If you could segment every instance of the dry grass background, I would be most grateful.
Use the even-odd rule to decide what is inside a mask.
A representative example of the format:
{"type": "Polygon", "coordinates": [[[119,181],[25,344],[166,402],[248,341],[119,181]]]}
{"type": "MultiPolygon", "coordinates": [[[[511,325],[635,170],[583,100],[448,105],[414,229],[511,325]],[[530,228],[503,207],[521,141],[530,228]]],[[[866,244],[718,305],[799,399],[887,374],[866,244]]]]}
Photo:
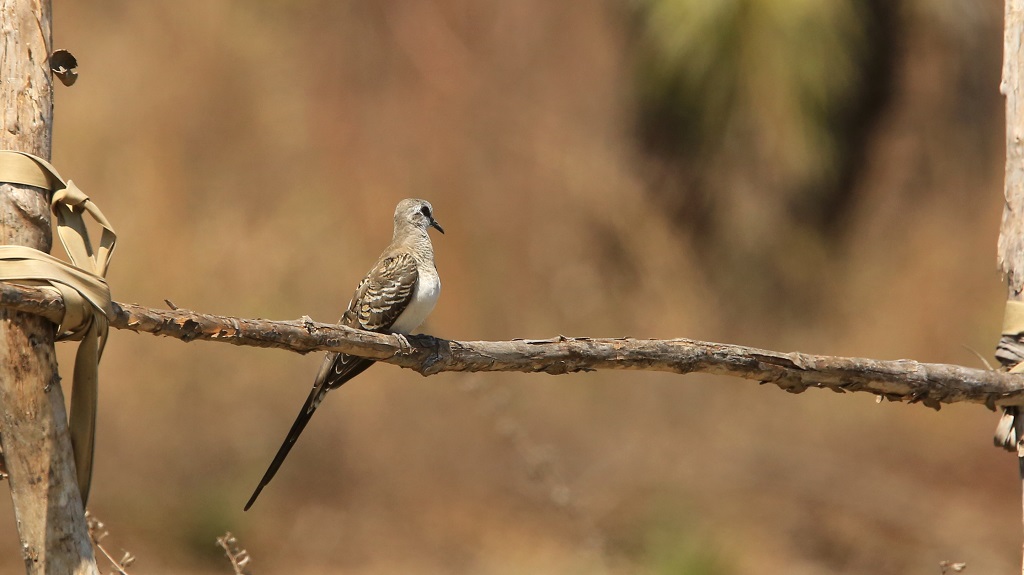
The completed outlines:
{"type": "MultiPolygon", "coordinates": [[[[356,282],[389,238],[391,209],[404,196],[428,198],[448,233],[434,240],[445,291],[424,331],[455,340],[567,335],[689,337],[800,351],[979,365],[965,345],[990,356],[1000,325],[1002,290],[994,265],[1002,176],[1002,101],[998,93],[1001,3],[901,1],[887,97],[877,114],[839,222],[812,234],[773,197],[787,182],[773,170],[773,142],[742,133],[707,162],[675,172],[639,142],[634,66],[639,22],[631,6],[610,2],[319,2],[129,2],[54,2],[56,44],[79,57],[81,78],[56,98],[55,164],[99,202],[121,235],[110,278],[116,300],[245,316],[335,320],[356,282]],[[688,231],[687,203],[664,200],[696,180],[720,201],[707,234],[688,231]]],[[[257,573],[938,573],[941,560],[965,561],[972,573],[1010,572],[1019,561],[1021,530],[1017,479],[1011,456],[989,447],[995,415],[977,406],[951,406],[940,411],[812,391],[796,397],[731,379],[622,372],[568,376],[443,374],[429,379],[381,365],[330,397],[253,511],[240,511],[308,392],[319,358],[116,332],[106,352],[92,508],[109,526],[112,543],[138,555],[134,573],[228,573],[214,538],[229,528],[253,556],[257,573]]],[[[21,571],[13,520],[0,526],[0,572],[21,571]]],[[[0,516],[13,516],[4,497],[0,516]]]]}

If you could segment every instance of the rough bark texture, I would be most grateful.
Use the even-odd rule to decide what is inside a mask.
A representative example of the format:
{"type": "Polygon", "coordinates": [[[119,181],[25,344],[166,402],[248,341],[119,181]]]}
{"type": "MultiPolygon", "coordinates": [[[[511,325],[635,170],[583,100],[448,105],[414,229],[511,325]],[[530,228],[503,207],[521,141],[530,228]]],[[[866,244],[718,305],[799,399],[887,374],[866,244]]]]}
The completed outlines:
{"type": "MultiPolygon", "coordinates": [[[[1024,93],[1021,89],[1024,74],[1024,0],[1005,0],[1004,39],[1004,58],[1000,90],[1006,99],[1006,156],[1004,192],[1005,202],[998,243],[998,260],[1001,271],[1005,274],[1008,285],[1008,300],[1017,301],[1024,299],[1024,219],[1024,93]]],[[[1011,367],[1024,359],[1024,335],[1002,335],[996,355],[1004,366],[1011,367]]],[[[1004,418],[1014,417],[1013,427],[1017,431],[1012,438],[1017,440],[1017,445],[1013,446],[1011,441],[1004,441],[1004,447],[1011,449],[1016,448],[1022,486],[1022,502],[1024,502],[1024,444],[1020,441],[1024,436],[1024,420],[1021,416],[1021,407],[1014,406],[1006,409],[1004,418]]]]}
{"type": "MultiPolygon", "coordinates": [[[[1006,100],[1006,156],[1004,193],[1005,201],[1000,230],[997,256],[999,268],[1006,277],[1008,286],[1008,300],[1024,301],[1024,96],[1021,91],[1024,57],[1024,0],[1006,0],[1005,7],[1004,61],[1000,89],[1006,100]]],[[[1006,366],[1014,366],[1024,358],[1024,335],[1004,335],[997,347],[996,357],[1006,366]]]]}
{"type": "MultiPolygon", "coordinates": [[[[549,340],[477,341],[450,341],[427,336],[408,336],[406,342],[395,336],[361,331],[307,320],[277,321],[218,316],[183,310],[160,310],[132,304],[114,303],[110,327],[172,337],[186,342],[195,340],[218,341],[246,346],[271,347],[303,353],[322,349],[362,356],[416,370],[426,376],[445,371],[513,371],[561,374],[602,369],[665,371],[682,374],[698,372],[734,376],[774,384],[787,391],[797,393],[813,387],[827,388],[837,392],[864,391],[894,401],[920,402],[937,409],[941,403],[976,402],[992,407],[1024,398],[1024,375],[907,360],[889,361],[776,352],[747,347],[682,339],[664,340],[569,338],[560,336],[549,340]]],[[[0,306],[36,313],[58,321],[64,305],[55,289],[0,284],[0,306]]]]}
{"type": "Polygon", "coordinates": [[[998,245],[998,263],[1007,278],[1011,297],[1018,300],[1024,290],[1024,94],[1022,90],[1022,42],[1024,38],[1024,0],[1005,0],[1004,64],[1000,89],[1006,100],[1006,128],[1005,203],[998,245]]]}
{"type": "MultiPolygon", "coordinates": [[[[76,480],[64,403],[53,347],[54,325],[44,318],[0,308],[0,436],[26,569],[29,574],[98,574],[88,536],[76,480]]],[[[0,114],[0,148],[26,151],[48,159],[50,152],[52,121],[52,83],[48,61],[51,44],[51,3],[38,0],[0,0],[0,114]]],[[[51,244],[50,214],[46,192],[35,188],[5,184],[0,185],[0,241],[5,244],[21,244],[48,252],[51,244]]]]}

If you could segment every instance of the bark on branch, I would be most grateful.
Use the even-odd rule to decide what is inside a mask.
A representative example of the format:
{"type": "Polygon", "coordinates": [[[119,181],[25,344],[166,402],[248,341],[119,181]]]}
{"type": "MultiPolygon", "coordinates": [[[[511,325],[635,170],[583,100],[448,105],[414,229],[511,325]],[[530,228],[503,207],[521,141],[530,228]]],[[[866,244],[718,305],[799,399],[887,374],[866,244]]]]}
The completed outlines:
{"type": "MultiPolygon", "coordinates": [[[[210,315],[182,309],[165,310],[115,303],[111,327],[176,338],[186,342],[196,340],[219,341],[244,346],[271,347],[302,353],[318,350],[343,352],[413,369],[426,376],[445,371],[513,371],[558,374],[605,369],[664,371],[682,374],[699,372],[740,377],[774,385],[796,394],[814,386],[840,392],[864,391],[894,401],[920,402],[937,410],[941,403],[972,402],[994,407],[1024,401],[1024,376],[1003,372],[904,360],[882,360],[811,355],[797,352],[785,353],[740,346],[683,339],[664,340],[576,338],[561,337],[545,340],[477,341],[450,341],[422,335],[403,338],[315,322],[306,318],[289,322],[210,315]]],[[[0,284],[0,305],[58,320],[64,305],[55,289],[0,284]]]]}

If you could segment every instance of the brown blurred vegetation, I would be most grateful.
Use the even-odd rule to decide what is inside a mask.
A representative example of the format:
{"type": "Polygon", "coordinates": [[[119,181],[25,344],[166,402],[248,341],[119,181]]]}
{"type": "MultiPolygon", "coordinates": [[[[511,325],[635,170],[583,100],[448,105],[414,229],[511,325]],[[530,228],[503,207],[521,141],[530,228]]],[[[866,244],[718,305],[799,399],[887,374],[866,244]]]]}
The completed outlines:
{"type": "MultiPolygon", "coordinates": [[[[80,63],[78,84],[57,91],[54,163],[96,199],[121,233],[110,280],[117,300],[245,316],[336,319],[357,281],[390,237],[390,210],[403,196],[427,197],[448,234],[435,240],[445,293],[424,331],[452,339],[501,339],[555,335],[691,337],[789,350],[980,365],[967,346],[989,357],[998,335],[1003,291],[993,266],[1002,185],[1001,3],[943,0],[793,2],[782,0],[583,2],[434,0],[425,2],[225,1],[136,2],[54,2],[56,46],[71,49],[80,63]]],[[[229,573],[214,538],[230,528],[251,553],[257,573],[650,573],[665,574],[938,573],[941,560],[966,561],[971,573],[1008,572],[1020,561],[1019,492],[1011,457],[988,446],[995,415],[975,405],[928,409],[810,391],[798,397],[728,379],[629,373],[576,375],[446,374],[429,378],[379,365],[327,400],[280,473],[250,513],[240,511],[307,393],[320,357],[113,333],[106,352],[92,507],[112,531],[108,542],[137,554],[138,573],[229,573]]],[[[22,568],[12,520],[0,527],[0,572],[22,568]]]]}

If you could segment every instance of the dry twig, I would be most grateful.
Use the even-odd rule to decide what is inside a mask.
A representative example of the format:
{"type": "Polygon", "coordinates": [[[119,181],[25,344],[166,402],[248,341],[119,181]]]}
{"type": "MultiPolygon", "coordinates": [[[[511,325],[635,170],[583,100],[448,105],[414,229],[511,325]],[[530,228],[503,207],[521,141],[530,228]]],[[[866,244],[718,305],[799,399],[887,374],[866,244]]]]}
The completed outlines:
{"type": "Polygon", "coordinates": [[[235,575],[251,575],[249,569],[249,565],[251,558],[247,550],[239,548],[237,540],[230,532],[226,532],[223,536],[217,538],[217,543],[225,552],[232,566],[235,575]]]}
{"type": "MultiPolygon", "coordinates": [[[[500,371],[543,372],[554,375],[603,369],[660,371],[685,374],[698,372],[739,377],[772,384],[795,394],[810,388],[827,388],[837,392],[864,391],[892,401],[920,402],[937,410],[941,403],[969,402],[982,403],[990,408],[1024,402],[1024,376],[954,365],[921,363],[913,360],[881,360],[778,352],[742,346],[684,339],[658,340],[619,338],[558,337],[544,340],[481,341],[450,341],[423,335],[408,337],[409,348],[398,337],[305,320],[277,321],[211,315],[183,309],[163,310],[132,304],[114,303],[110,327],[172,337],[188,342],[195,340],[218,341],[245,346],[270,347],[302,353],[318,350],[342,352],[413,369],[426,376],[445,371],[500,371]]],[[[63,310],[63,301],[54,289],[0,284],[0,305],[58,320],[63,310]]]]}
{"type": "Polygon", "coordinates": [[[128,551],[122,550],[124,553],[120,560],[116,560],[100,542],[109,535],[104,523],[89,511],[86,511],[86,522],[89,536],[94,546],[111,564],[115,572],[119,575],[130,575],[125,571],[135,562],[136,558],[128,551]]]}
{"type": "Polygon", "coordinates": [[[941,561],[939,565],[941,570],[941,574],[944,575],[951,571],[955,573],[963,572],[966,568],[967,564],[964,562],[953,562],[943,560],[945,561],[941,561]]]}

